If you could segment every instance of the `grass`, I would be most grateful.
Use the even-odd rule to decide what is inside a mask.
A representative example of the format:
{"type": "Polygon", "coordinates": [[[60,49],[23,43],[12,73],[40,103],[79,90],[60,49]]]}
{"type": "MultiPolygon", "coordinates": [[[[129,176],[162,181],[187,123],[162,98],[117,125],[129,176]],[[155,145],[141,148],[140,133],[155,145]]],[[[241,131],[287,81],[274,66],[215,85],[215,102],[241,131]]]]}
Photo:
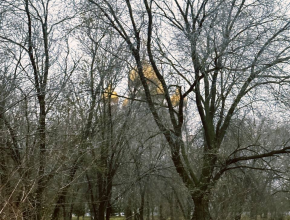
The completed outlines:
{"type": "MultiPolygon", "coordinates": [[[[86,220],[90,220],[91,218],[90,217],[86,217],[82,218],[84,217],[79,217],[79,220],[84,220],[82,219],[86,220]]],[[[72,220],[77,220],[77,217],[72,217],[72,220]]]]}
{"type": "MultiPolygon", "coordinates": [[[[241,220],[252,220],[252,219],[246,216],[242,216],[241,220]]],[[[259,216],[258,215],[257,220],[266,220],[271,218],[262,218],[259,216]]],[[[290,216],[285,216],[284,215],[283,220],[290,220],[290,216]]]]}
{"type": "MultiPolygon", "coordinates": [[[[111,217],[110,220],[125,220],[125,218],[123,217],[111,217]]],[[[84,217],[84,220],[91,220],[91,217],[86,217],[88,216],[84,217]]],[[[77,217],[72,217],[72,220],[77,220],[77,217]]],[[[83,220],[83,217],[80,217],[79,220],[83,220]]]]}
{"type": "MultiPolygon", "coordinates": [[[[125,220],[125,217],[111,217],[110,220],[125,220]]],[[[245,216],[244,216],[240,219],[243,220],[249,220],[251,219],[245,216]]],[[[286,217],[285,216],[283,220],[290,220],[290,216],[286,217]]],[[[91,220],[91,218],[89,217],[84,217],[84,220],[91,220]]],[[[77,217],[72,217],[72,220],[77,220],[77,217]]],[[[79,220],[83,220],[82,216],[81,218],[80,216],[79,220]]],[[[263,218],[257,218],[260,220],[263,218]]]]}

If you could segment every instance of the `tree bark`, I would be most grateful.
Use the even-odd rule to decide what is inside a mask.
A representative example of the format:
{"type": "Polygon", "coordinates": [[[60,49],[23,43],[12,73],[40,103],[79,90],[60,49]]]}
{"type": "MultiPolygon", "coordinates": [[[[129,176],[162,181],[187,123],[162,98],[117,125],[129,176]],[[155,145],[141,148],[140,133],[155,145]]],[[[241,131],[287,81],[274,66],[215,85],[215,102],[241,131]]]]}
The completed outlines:
{"type": "Polygon", "coordinates": [[[106,207],[105,202],[101,201],[99,205],[98,212],[99,219],[97,220],[105,220],[104,216],[105,210],[106,212],[106,207]]]}
{"type": "Polygon", "coordinates": [[[140,214],[139,219],[142,220],[144,219],[144,213],[145,199],[145,189],[146,191],[145,187],[147,186],[144,186],[143,190],[141,187],[141,202],[140,206],[139,213],[140,214]]]}
{"type": "Polygon", "coordinates": [[[88,188],[89,186],[88,190],[90,195],[91,207],[90,206],[91,211],[91,215],[93,215],[95,219],[98,219],[98,211],[94,195],[93,188],[93,187],[90,181],[91,181],[87,173],[86,174],[87,181],[88,183],[88,188]]]}
{"type": "Polygon", "coordinates": [[[209,203],[208,199],[202,198],[193,198],[194,204],[194,212],[192,218],[192,220],[212,220],[211,215],[210,217],[209,207],[209,203]]]}
{"type": "Polygon", "coordinates": [[[109,200],[106,208],[106,220],[110,220],[111,212],[112,212],[112,208],[110,203],[109,200]]]}

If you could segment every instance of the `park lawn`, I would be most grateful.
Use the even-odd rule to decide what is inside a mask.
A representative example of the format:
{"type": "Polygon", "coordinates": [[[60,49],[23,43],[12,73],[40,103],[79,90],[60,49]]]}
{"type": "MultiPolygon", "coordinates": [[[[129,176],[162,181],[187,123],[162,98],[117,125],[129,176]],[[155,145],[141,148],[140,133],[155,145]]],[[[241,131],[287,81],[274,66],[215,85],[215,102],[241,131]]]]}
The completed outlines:
{"type": "MultiPolygon", "coordinates": [[[[110,220],[125,220],[125,217],[111,217],[110,220]]],[[[85,218],[81,217],[80,216],[79,220],[91,220],[91,218],[87,216],[83,217],[85,218]]],[[[77,217],[72,217],[72,220],[77,220],[77,217]]]]}
{"type": "MultiPolygon", "coordinates": [[[[91,220],[91,218],[86,216],[83,218],[84,217],[79,217],[79,220],[84,220],[82,219],[87,220],[91,220]]],[[[77,220],[77,217],[72,217],[72,220],[77,220]]]]}

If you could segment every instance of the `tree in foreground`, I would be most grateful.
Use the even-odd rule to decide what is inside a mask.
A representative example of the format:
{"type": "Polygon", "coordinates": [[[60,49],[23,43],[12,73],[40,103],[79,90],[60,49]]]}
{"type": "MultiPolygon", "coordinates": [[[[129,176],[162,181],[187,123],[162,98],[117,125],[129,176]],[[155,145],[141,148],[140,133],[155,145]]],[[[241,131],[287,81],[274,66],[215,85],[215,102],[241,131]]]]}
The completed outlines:
{"type": "Polygon", "coordinates": [[[289,12],[286,0],[269,1],[231,0],[222,1],[156,0],[129,1],[99,0],[65,1],[53,0],[27,1],[1,0],[0,8],[0,219],[72,219],[72,213],[79,215],[89,212],[94,219],[109,219],[112,212],[124,212],[127,219],[163,219],[178,219],[181,215],[185,219],[241,219],[241,214],[247,212],[252,218],[270,214],[276,220],[289,210],[289,198],[285,194],[289,189],[289,126],[283,118],[289,109],[289,12]]]}
{"type": "MultiPolygon", "coordinates": [[[[228,145],[223,144],[234,116],[241,115],[249,104],[258,107],[258,100],[262,98],[266,100],[270,97],[269,88],[281,88],[286,85],[289,78],[287,70],[289,62],[289,34],[290,24],[287,12],[289,5],[285,5],[285,1],[268,1],[256,2],[243,0],[219,1],[163,1],[145,0],[141,3],[137,1],[126,1],[118,4],[109,0],[100,1],[96,0],[89,0],[92,6],[101,10],[105,19],[126,42],[136,65],[148,106],[157,125],[167,141],[175,168],[189,191],[194,205],[194,211],[192,219],[210,219],[209,203],[212,189],[226,171],[248,166],[249,161],[272,157],[276,155],[289,153],[288,139],[282,139],[273,145],[265,143],[251,143],[246,146],[237,145],[233,148],[228,145]],[[191,146],[187,146],[184,141],[184,101],[187,97],[192,100],[190,110],[195,112],[198,118],[195,126],[201,126],[203,135],[202,142],[202,149],[197,156],[201,160],[196,160],[187,153],[191,146]],[[141,44],[145,39],[147,46],[147,51],[145,59],[149,61],[162,87],[168,118],[165,122],[162,117],[160,110],[154,101],[143,68],[144,59],[141,52],[141,44]],[[179,101],[177,108],[173,105],[170,92],[172,87],[178,89],[179,101]]],[[[255,165],[250,163],[249,167],[254,169],[255,165]]]]}

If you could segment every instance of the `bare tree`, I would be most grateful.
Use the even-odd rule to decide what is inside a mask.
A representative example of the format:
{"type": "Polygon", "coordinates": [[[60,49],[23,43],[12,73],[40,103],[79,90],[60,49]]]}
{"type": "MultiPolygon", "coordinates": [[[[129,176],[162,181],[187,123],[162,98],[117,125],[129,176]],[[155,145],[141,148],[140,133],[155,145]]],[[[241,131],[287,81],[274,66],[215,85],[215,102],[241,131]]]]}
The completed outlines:
{"type": "MultiPolygon", "coordinates": [[[[71,60],[69,48],[68,39],[60,36],[59,27],[72,18],[66,13],[56,19],[57,15],[53,15],[50,11],[55,10],[55,2],[50,0],[37,2],[27,0],[22,2],[18,1],[5,1],[1,2],[5,12],[1,23],[3,30],[0,35],[1,45],[11,48],[6,51],[11,54],[17,64],[13,70],[15,74],[20,80],[17,88],[19,97],[25,97],[15,104],[16,108],[19,102],[23,100],[23,112],[17,112],[23,115],[22,123],[11,137],[17,150],[18,163],[16,167],[20,176],[21,186],[28,189],[22,192],[24,196],[20,196],[20,191],[17,203],[23,206],[22,214],[24,219],[42,219],[45,214],[44,204],[43,200],[45,191],[48,187],[49,182],[59,167],[52,164],[58,164],[58,161],[53,162],[50,154],[51,150],[48,141],[49,122],[46,120],[51,118],[50,112],[58,98],[67,81],[78,63],[71,60]],[[20,133],[24,138],[19,137],[20,133]],[[60,48],[64,51],[59,52],[60,48]],[[32,112],[28,109],[33,109],[32,112]]],[[[61,27],[65,30],[65,26],[61,27]]]]}
{"type": "MultiPolygon", "coordinates": [[[[274,2],[266,1],[262,3],[246,1],[223,1],[211,2],[206,0],[197,2],[193,1],[150,1],[144,0],[142,5],[136,1],[127,1],[116,5],[111,1],[107,0],[103,1],[89,0],[89,2],[100,10],[114,29],[126,42],[134,58],[149,108],[158,127],[166,139],[171,151],[171,157],[177,171],[190,192],[195,208],[193,219],[210,219],[209,204],[211,189],[225,172],[230,169],[234,169],[236,164],[240,162],[274,156],[278,154],[289,153],[289,146],[281,144],[275,148],[259,153],[253,152],[247,155],[231,153],[225,161],[219,161],[219,155],[223,148],[222,144],[234,115],[239,113],[243,106],[250,102],[258,91],[263,91],[269,85],[277,85],[287,82],[289,77],[285,68],[289,61],[289,43],[286,39],[290,26],[286,6],[284,1],[274,2]],[[192,109],[197,111],[203,131],[203,146],[200,165],[195,165],[188,156],[183,138],[182,128],[184,123],[184,98],[194,96],[192,109]],[[161,85],[166,102],[168,115],[168,121],[164,122],[152,98],[145,74],[141,51],[141,42],[145,39],[147,43],[147,56],[161,85]],[[174,76],[184,83],[172,85],[170,79],[164,77],[168,74],[162,71],[158,65],[159,61],[155,56],[159,53],[172,70],[174,76]],[[170,96],[170,86],[176,86],[179,92],[179,105],[175,109],[170,96]],[[167,31],[167,36],[172,44],[166,46],[164,36],[160,32],[165,30],[169,27],[172,32],[167,31]],[[162,31],[156,30],[158,25],[162,31]],[[185,58],[181,60],[178,55],[185,58]],[[174,53],[178,53],[177,57],[174,53]]],[[[249,150],[239,148],[235,151],[240,151],[249,150]]]]}
{"type": "Polygon", "coordinates": [[[290,151],[288,126],[283,118],[288,110],[289,72],[289,4],[284,0],[271,1],[229,0],[224,1],[162,0],[128,0],[124,1],[104,0],[71,1],[45,0],[1,0],[0,5],[0,175],[0,215],[5,218],[26,219],[71,219],[73,212],[81,214],[89,210],[93,218],[108,220],[116,203],[125,210],[127,218],[154,219],[156,212],[161,220],[165,218],[178,219],[181,215],[186,219],[239,219],[244,210],[254,217],[267,214],[261,205],[262,198],[275,202],[268,210],[277,219],[287,210],[284,193],[289,191],[288,155],[290,151]],[[238,193],[242,198],[223,200],[232,193],[238,193]]]}

